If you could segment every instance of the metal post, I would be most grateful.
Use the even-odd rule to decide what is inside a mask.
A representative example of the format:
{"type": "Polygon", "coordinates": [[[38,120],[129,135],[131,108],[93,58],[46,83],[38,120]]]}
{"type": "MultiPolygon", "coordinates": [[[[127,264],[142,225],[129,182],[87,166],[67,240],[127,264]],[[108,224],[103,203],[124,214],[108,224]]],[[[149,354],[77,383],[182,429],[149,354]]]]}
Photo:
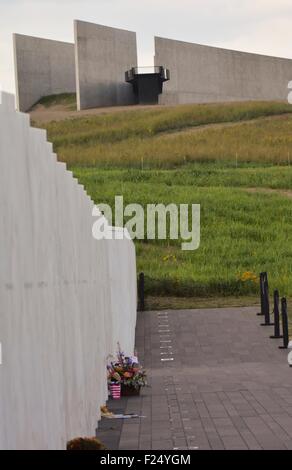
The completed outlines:
{"type": "Polygon", "coordinates": [[[263,316],[264,314],[264,280],[267,273],[262,272],[261,274],[260,272],[260,294],[261,308],[261,312],[256,315],[260,316],[263,316]]]}
{"type": "Polygon", "coordinates": [[[144,288],[145,282],[144,273],[140,273],[139,275],[138,288],[138,300],[139,298],[138,306],[138,310],[140,311],[144,311],[145,309],[145,301],[144,288]]]}
{"type": "Polygon", "coordinates": [[[287,349],[289,344],[289,331],[288,322],[287,303],[286,298],[282,298],[281,303],[282,324],[283,332],[283,346],[278,347],[281,349],[287,349]]]}
{"type": "Polygon", "coordinates": [[[278,339],[283,338],[283,337],[280,332],[280,322],[279,303],[279,292],[280,291],[276,290],[274,292],[274,335],[269,337],[273,339],[278,339]]]}
{"type": "Polygon", "coordinates": [[[272,326],[275,324],[270,322],[270,314],[269,295],[269,291],[268,282],[267,273],[264,273],[263,286],[263,303],[264,309],[265,323],[261,324],[261,326],[272,326]]]}

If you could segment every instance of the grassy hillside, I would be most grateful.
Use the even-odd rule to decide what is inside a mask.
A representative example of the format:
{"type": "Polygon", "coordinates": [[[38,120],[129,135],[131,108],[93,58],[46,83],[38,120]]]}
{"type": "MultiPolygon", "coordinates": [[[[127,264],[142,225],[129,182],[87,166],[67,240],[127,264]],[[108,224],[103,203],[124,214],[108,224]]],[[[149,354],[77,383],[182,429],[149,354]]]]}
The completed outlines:
{"type": "Polygon", "coordinates": [[[292,293],[292,276],[290,272],[292,261],[292,199],[275,193],[250,191],[250,186],[268,187],[273,180],[282,182],[281,175],[292,184],[292,168],[240,168],[234,169],[206,164],[195,164],[181,171],[163,170],[105,170],[75,167],[74,172],[96,202],[104,202],[113,205],[115,195],[124,195],[125,204],[137,201],[145,207],[147,203],[201,203],[201,245],[198,251],[186,252],[180,250],[181,240],[137,242],[138,268],[146,273],[148,293],[153,295],[200,296],[228,296],[257,294],[259,285],[252,279],[245,279],[244,273],[250,271],[258,273],[262,270],[269,270],[272,284],[277,284],[282,292],[292,293]],[[232,173],[236,173],[234,184],[232,184],[232,173]],[[250,181],[248,174],[254,175],[250,181]]]}
{"type": "Polygon", "coordinates": [[[76,110],[77,105],[76,98],[76,94],[74,93],[63,93],[61,94],[46,96],[40,99],[36,106],[40,105],[46,107],[44,108],[49,108],[53,106],[61,106],[68,109],[75,110],[76,110]]]}
{"type": "Polygon", "coordinates": [[[136,241],[138,269],[145,272],[147,292],[154,298],[153,303],[161,296],[173,306],[182,304],[177,298],[216,298],[233,299],[238,296],[249,299],[258,295],[258,273],[264,269],[270,273],[271,290],[277,286],[283,295],[292,295],[292,165],[290,168],[290,151],[292,160],[292,106],[276,103],[237,103],[220,105],[196,105],[121,112],[71,119],[47,124],[48,133],[61,160],[65,160],[96,203],[113,203],[115,195],[124,195],[125,203],[139,203],[144,206],[148,203],[201,203],[201,247],[195,252],[183,252],[180,248],[181,241],[136,241]]]}
{"type": "Polygon", "coordinates": [[[208,105],[193,105],[145,110],[130,111],[64,120],[60,122],[52,122],[46,125],[49,137],[54,143],[60,159],[74,165],[109,166],[149,168],[172,168],[194,161],[238,161],[286,163],[291,143],[292,106],[280,103],[244,103],[240,104],[208,105]],[[215,129],[209,124],[218,124],[215,129]]]}

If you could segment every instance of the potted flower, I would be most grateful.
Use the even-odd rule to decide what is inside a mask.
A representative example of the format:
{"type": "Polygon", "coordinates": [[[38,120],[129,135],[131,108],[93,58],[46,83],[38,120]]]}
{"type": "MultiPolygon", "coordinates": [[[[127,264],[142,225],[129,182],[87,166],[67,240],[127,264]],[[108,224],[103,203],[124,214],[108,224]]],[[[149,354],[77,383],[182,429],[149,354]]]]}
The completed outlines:
{"type": "Polygon", "coordinates": [[[121,382],[121,390],[122,396],[128,396],[139,395],[141,387],[144,387],[147,383],[145,370],[141,366],[138,362],[133,362],[133,358],[129,357],[125,357],[125,366],[123,371],[121,374],[122,379],[121,382]]]}
{"type": "Polygon", "coordinates": [[[128,396],[139,395],[141,387],[147,386],[147,379],[146,372],[141,365],[140,365],[136,356],[126,357],[120,348],[119,343],[118,345],[117,362],[111,364],[108,368],[109,380],[110,386],[114,383],[119,383],[121,388],[121,396],[128,396]]]}

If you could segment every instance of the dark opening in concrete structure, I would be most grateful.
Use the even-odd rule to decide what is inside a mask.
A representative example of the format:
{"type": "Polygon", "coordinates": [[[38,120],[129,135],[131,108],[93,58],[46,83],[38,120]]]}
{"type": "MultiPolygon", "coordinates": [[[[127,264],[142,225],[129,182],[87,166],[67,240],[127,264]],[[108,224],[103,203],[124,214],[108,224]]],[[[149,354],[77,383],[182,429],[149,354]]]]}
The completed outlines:
{"type": "Polygon", "coordinates": [[[125,75],[126,82],[131,83],[133,86],[134,93],[138,104],[158,104],[159,95],[163,92],[163,82],[170,80],[170,71],[162,66],[155,66],[153,67],[134,67],[127,71],[125,75]]]}

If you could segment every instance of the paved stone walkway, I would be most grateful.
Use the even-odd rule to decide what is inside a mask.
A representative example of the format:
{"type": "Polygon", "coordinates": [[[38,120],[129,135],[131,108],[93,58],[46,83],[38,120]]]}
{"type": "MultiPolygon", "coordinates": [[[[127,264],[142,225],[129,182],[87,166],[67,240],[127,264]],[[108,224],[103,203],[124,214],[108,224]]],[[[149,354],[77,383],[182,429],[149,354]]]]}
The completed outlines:
{"type": "Polygon", "coordinates": [[[287,364],[287,351],[278,350],[281,340],[271,340],[272,327],[260,327],[261,317],[256,316],[257,309],[253,308],[220,309],[138,313],[136,341],[140,361],[144,364],[148,372],[150,387],[143,390],[141,396],[109,402],[109,407],[114,410],[143,415],[147,418],[124,420],[102,420],[97,435],[112,449],[143,450],[192,449],[292,449],[292,371],[287,364]]]}

